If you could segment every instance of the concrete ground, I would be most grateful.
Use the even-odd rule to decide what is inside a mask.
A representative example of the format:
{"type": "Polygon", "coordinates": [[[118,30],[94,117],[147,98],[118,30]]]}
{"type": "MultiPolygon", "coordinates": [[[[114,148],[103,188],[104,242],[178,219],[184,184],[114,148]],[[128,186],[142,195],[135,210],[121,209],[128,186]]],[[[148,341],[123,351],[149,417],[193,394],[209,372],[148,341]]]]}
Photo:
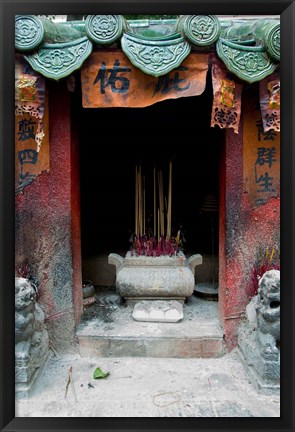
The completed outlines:
{"type": "Polygon", "coordinates": [[[257,392],[249,381],[236,349],[218,358],[196,358],[192,359],[166,358],[143,358],[133,357],[109,358],[81,357],[77,354],[49,357],[42,374],[38,377],[29,399],[16,400],[16,417],[280,417],[280,395],[264,395],[257,392]],[[104,373],[109,372],[109,377],[102,379],[93,379],[93,372],[98,366],[104,373]],[[72,380],[68,388],[67,397],[65,398],[66,387],[71,366],[72,368],[72,380]]]}

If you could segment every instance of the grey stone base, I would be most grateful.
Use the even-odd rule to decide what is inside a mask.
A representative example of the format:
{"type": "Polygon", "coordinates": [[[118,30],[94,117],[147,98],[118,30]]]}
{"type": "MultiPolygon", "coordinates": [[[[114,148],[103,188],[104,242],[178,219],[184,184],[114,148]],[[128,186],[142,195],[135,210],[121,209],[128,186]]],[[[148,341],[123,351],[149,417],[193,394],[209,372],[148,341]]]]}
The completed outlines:
{"type": "Polygon", "coordinates": [[[238,351],[250,380],[258,392],[266,394],[275,394],[280,392],[280,357],[266,358],[261,354],[261,348],[256,339],[256,331],[247,324],[245,324],[240,327],[238,334],[238,351]]]}
{"type": "Polygon", "coordinates": [[[177,297],[173,296],[165,297],[149,297],[145,296],[147,297],[129,297],[125,298],[127,307],[128,306],[133,306],[137,303],[141,301],[152,301],[150,300],[159,301],[177,301],[183,304],[185,302],[186,298],[187,297],[177,297]]]}
{"type": "Polygon", "coordinates": [[[177,301],[161,300],[147,300],[138,302],[134,307],[133,311],[132,316],[136,321],[161,322],[179,322],[183,317],[183,304],[177,301]]]}
{"type": "Polygon", "coordinates": [[[96,337],[78,336],[80,357],[102,357],[106,358],[111,357],[144,357],[167,358],[215,358],[220,357],[225,354],[223,338],[191,338],[137,337],[96,337]]]}
{"type": "Polygon", "coordinates": [[[36,345],[31,345],[31,342],[21,342],[15,346],[15,389],[17,397],[28,397],[32,387],[37,377],[49,355],[49,343],[48,334],[46,330],[42,332],[36,333],[34,335],[36,345]]]}
{"type": "Polygon", "coordinates": [[[34,370],[30,377],[30,380],[26,382],[16,382],[15,385],[15,395],[16,399],[24,399],[29,398],[34,387],[36,380],[41,378],[44,371],[44,366],[47,361],[53,355],[51,351],[47,351],[47,352],[43,357],[41,361],[38,366],[34,370]]]}

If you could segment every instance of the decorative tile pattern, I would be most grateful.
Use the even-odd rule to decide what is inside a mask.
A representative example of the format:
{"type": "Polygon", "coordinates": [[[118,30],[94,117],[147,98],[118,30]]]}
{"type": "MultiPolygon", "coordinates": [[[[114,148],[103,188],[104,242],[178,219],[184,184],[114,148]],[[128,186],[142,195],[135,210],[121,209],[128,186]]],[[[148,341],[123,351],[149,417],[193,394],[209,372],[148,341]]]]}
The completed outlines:
{"type": "Polygon", "coordinates": [[[128,34],[124,34],[121,40],[122,49],[126,56],[128,57],[132,64],[140,69],[145,73],[157,77],[166,74],[180,65],[190,52],[191,48],[189,43],[185,39],[180,36],[174,39],[170,39],[166,41],[144,40],[128,34]]]}
{"type": "Polygon", "coordinates": [[[256,46],[252,47],[230,42],[220,37],[216,45],[217,53],[228,69],[230,71],[243,80],[251,83],[259,81],[274,72],[277,67],[277,64],[273,63],[264,48],[256,46]]]}
{"type": "Polygon", "coordinates": [[[221,31],[221,27],[219,22],[217,18],[213,15],[189,15],[184,19],[183,24],[183,31],[185,36],[194,44],[200,46],[209,46],[216,42],[219,37],[221,31]]]}
{"type": "Polygon", "coordinates": [[[118,15],[89,15],[86,20],[85,26],[86,32],[88,36],[93,42],[104,45],[109,44],[121,37],[123,30],[123,20],[122,16],[118,15]]]}
{"type": "Polygon", "coordinates": [[[33,16],[27,15],[25,16],[17,16],[15,20],[15,46],[17,50],[24,51],[31,51],[39,46],[43,39],[44,35],[44,29],[40,20],[33,16]]]}
{"type": "Polygon", "coordinates": [[[80,68],[85,60],[92,53],[92,43],[85,37],[69,43],[59,44],[45,44],[38,51],[33,54],[24,56],[33,69],[39,72],[46,77],[58,80],[59,79],[69,75],[74,71],[80,68]]]}

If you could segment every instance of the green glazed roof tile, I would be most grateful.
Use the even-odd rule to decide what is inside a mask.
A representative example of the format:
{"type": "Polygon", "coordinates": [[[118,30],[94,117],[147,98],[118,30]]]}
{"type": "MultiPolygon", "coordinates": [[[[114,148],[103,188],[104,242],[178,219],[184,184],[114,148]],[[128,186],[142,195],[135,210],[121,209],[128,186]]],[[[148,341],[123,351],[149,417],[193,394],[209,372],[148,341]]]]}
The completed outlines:
{"type": "Polygon", "coordinates": [[[122,35],[123,29],[123,17],[119,15],[89,15],[86,20],[85,25],[86,31],[89,38],[95,43],[105,45],[110,44],[117,40],[122,35]]]}
{"type": "Polygon", "coordinates": [[[37,48],[41,43],[44,37],[45,30],[41,20],[36,17],[32,16],[17,16],[15,19],[15,46],[17,50],[25,52],[25,51],[29,52],[37,48]]]}
{"type": "Polygon", "coordinates": [[[24,53],[27,60],[34,69],[49,78],[58,79],[65,77],[80,67],[91,52],[93,45],[102,46],[108,46],[116,42],[119,49],[121,42],[121,48],[133,65],[149,75],[157,77],[165,74],[178,67],[190,52],[192,48],[197,51],[216,52],[229,70],[241,79],[251,83],[260,80],[274,72],[280,60],[280,19],[254,19],[249,20],[233,19],[229,21],[220,19],[213,15],[184,15],[172,20],[149,19],[141,20],[127,20],[121,15],[89,15],[85,20],[55,23],[43,18],[30,15],[17,15],[15,21],[16,27],[15,45],[17,50],[24,53]]]}
{"type": "Polygon", "coordinates": [[[220,38],[217,43],[216,47],[218,55],[225,64],[227,69],[243,80],[252,83],[261,80],[275,71],[277,64],[273,63],[263,46],[254,46],[250,47],[245,45],[234,43],[221,38],[220,38]]]}
{"type": "Polygon", "coordinates": [[[166,74],[180,65],[190,52],[191,48],[190,44],[183,38],[179,35],[175,39],[159,40],[144,40],[134,35],[124,34],[121,40],[122,49],[133,65],[141,70],[145,73],[157,77],[166,74]]]}
{"type": "Polygon", "coordinates": [[[30,55],[25,55],[26,59],[33,69],[39,72],[46,77],[58,80],[69,75],[74,71],[80,68],[87,57],[91,54],[93,46],[87,37],[85,37],[74,41],[62,44],[45,44],[36,52],[30,55]]]}
{"type": "Polygon", "coordinates": [[[213,15],[187,15],[182,17],[179,21],[178,27],[181,31],[184,36],[192,43],[198,46],[205,47],[210,46],[215,43],[218,39],[221,31],[221,26],[217,18],[213,15]]]}

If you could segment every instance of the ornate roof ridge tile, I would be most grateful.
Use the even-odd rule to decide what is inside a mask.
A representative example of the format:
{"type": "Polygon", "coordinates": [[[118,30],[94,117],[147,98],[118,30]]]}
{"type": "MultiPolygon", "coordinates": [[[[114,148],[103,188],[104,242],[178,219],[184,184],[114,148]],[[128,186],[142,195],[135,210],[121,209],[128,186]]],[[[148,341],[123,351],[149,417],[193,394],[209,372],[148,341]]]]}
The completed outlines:
{"type": "Polygon", "coordinates": [[[261,80],[274,72],[277,66],[270,58],[264,46],[247,46],[229,41],[220,37],[216,45],[217,54],[225,64],[228,70],[233,73],[241,79],[251,83],[261,80]]]}
{"type": "Polygon", "coordinates": [[[60,23],[53,23],[46,19],[31,15],[17,15],[16,20],[16,34],[15,45],[17,50],[25,54],[25,58],[36,71],[49,78],[58,79],[65,77],[80,67],[91,52],[93,44],[103,46],[121,43],[121,48],[132,64],[148,75],[159,76],[167,73],[179,66],[192,49],[208,52],[208,50],[216,52],[229,70],[241,79],[250,82],[258,81],[272,73],[276,68],[280,59],[280,26],[279,19],[256,19],[245,21],[238,20],[225,23],[214,15],[183,15],[174,21],[149,20],[143,29],[139,26],[133,26],[121,15],[90,15],[83,21],[75,21],[60,23]]]}
{"type": "Polygon", "coordinates": [[[114,42],[120,38],[123,32],[123,29],[125,25],[125,19],[120,15],[88,15],[86,19],[85,24],[86,32],[89,38],[95,43],[105,45],[110,44],[114,42]]]}
{"type": "Polygon", "coordinates": [[[40,49],[32,54],[26,55],[24,56],[32,68],[46,77],[58,80],[67,76],[76,70],[80,68],[86,59],[92,52],[93,46],[87,37],[83,37],[72,42],[61,43],[57,44],[43,44],[40,49]]]}
{"type": "Polygon", "coordinates": [[[177,27],[188,40],[192,43],[198,46],[202,47],[206,47],[210,46],[215,43],[218,39],[220,35],[221,31],[221,25],[219,21],[216,16],[212,15],[185,15],[180,18],[178,22],[177,27]]]}
{"type": "Polygon", "coordinates": [[[165,74],[178,67],[191,51],[191,45],[180,35],[177,39],[161,40],[143,40],[133,35],[131,35],[124,33],[121,39],[121,45],[123,51],[133,65],[149,75],[157,77],[165,74]]]}
{"type": "Polygon", "coordinates": [[[54,23],[46,19],[31,15],[18,15],[15,19],[15,46],[18,51],[23,52],[30,52],[36,50],[38,47],[47,42],[52,43],[63,43],[68,41],[70,42],[78,39],[84,36],[85,31],[83,26],[79,25],[79,29],[74,26],[69,26],[69,22],[66,26],[64,23],[54,23]]]}

